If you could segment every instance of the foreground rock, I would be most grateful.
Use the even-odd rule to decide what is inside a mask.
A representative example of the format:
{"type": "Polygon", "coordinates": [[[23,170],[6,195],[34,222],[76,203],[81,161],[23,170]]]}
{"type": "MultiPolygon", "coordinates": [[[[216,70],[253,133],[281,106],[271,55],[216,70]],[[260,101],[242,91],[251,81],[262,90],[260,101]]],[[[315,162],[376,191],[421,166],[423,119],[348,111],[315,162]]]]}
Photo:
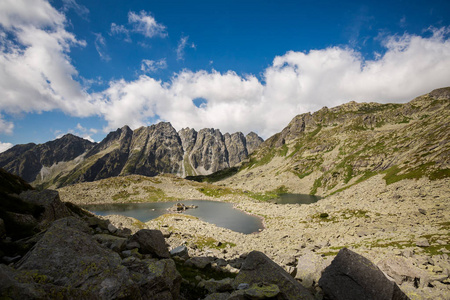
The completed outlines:
{"type": "Polygon", "coordinates": [[[315,299],[310,292],[279,266],[262,253],[257,251],[252,251],[247,257],[243,264],[239,273],[234,282],[234,287],[237,287],[241,284],[261,284],[263,283],[274,284],[279,287],[279,290],[285,299],[299,300],[300,299],[315,299]]]}
{"type": "Polygon", "coordinates": [[[360,255],[345,248],[342,248],[330,266],[326,268],[322,276],[319,281],[319,285],[322,289],[326,299],[334,300],[351,300],[368,299],[391,300],[405,300],[409,299],[399,288],[395,282],[389,280],[380,269],[367,259],[360,255]]]}

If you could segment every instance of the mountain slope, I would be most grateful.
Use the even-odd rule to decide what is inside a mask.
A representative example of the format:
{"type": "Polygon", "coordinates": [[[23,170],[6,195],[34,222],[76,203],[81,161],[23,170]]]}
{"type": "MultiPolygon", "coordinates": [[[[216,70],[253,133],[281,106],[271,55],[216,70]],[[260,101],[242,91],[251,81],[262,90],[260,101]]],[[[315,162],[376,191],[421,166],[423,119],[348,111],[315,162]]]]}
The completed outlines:
{"type": "Polygon", "coordinates": [[[444,88],[416,98],[407,104],[349,103],[330,109],[325,107],[313,114],[309,113],[296,116],[281,132],[269,138],[242,165],[238,173],[222,182],[232,187],[244,188],[256,191],[271,190],[284,185],[291,192],[326,195],[380,173],[385,174],[385,180],[390,183],[406,178],[418,178],[424,176],[435,179],[449,176],[450,160],[450,119],[449,115],[450,103],[450,88],[444,88]]]}
{"type": "Polygon", "coordinates": [[[164,173],[176,174],[181,176],[205,174],[210,174],[219,170],[230,167],[246,158],[249,152],[259,146],[264,141],[253,132],[245,137],[241,132],[222,135],[219,130],[211,129],[203,129],[197,132],[193,129],[186,128],[177,132],[170,123],[162,122],[151,126],[139,128],[133,131],[127,126],[110,133],[99,143],[93,143],[71,135],[67,135],[60,139],[39,145],[32,144],[18,145],[5,152],[0,154],[0,166],[13,173],[21,176],[34,185],[44,187],[59,187],[78,182],[92,181],[122,175],[138,174],[148,176],[153,176],[164,173]],[[247,139],[249,146],[247,149],[247,139]]]}
{"type": "Polygon", "coordinates": [[[75,159],[93,147],[94,143],[71,134],[68,134],[58,139],[39,145],[32,143],[24,145],[17,145],[13,147],[5,152],[0,154],[0,166],[6,170],[21,177],[25,180],[29,182],[35,181],[39,177],[43,178],[49,173],[51,168],[55,168],[57,164],[61,162],[70,161],[75,159]]]}

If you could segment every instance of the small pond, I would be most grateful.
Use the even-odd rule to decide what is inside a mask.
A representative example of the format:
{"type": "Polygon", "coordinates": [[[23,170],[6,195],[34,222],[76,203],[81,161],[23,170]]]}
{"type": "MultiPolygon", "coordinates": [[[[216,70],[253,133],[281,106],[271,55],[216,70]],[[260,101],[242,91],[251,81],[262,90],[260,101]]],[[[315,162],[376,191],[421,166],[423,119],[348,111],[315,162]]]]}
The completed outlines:
{"type": "Polygon", "coordinates": [[[164,214],[170,213],[167,209],[176,203],[180,202],[186,205],[195,205],[199,208],[193,209],[188,209],[183,213],[194,216],[206,222],[241,233],[248,234],[258,231],[263,228],[262,220],[258,217],[247,214],[239,210],[233,208],[233,203],[228,203],[215,201],[201,200],[185,200],[187,201],[167,202],[141,203],[90,205],[84,206],[84,208],[98,215],[104,216],[114,214],[122,215],[135,218],[143,222],[146,222],[164,214]]]}
{"type": "Polygon", "coordinates": [[[281,194],[278,198],[270,200],[268,201],[270,202],[280,204],[309,204],[314,203],[321,199],[321,197],[319,196],[304,194],[291,194],[285,193],[287,194],[281,194]]]}

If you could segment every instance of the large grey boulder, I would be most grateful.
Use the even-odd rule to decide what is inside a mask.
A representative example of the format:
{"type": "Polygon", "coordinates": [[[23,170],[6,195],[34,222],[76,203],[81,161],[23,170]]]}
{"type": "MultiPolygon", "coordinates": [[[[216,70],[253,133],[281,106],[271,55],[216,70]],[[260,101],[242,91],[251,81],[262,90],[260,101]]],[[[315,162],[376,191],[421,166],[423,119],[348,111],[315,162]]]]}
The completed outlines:
{"type": "Polygon", "coordinates": [[[404,300],[409,299],[399,288],[395,282],[389,280],[380,269],[366,258],[343,247],[339,252],[331,264],[324,271],[323,275],[319,281],[319,285],[323,290],[325,299],[336,300],[357,300],[368,299],[391,300],[404,300]]]}
{"type": "Polygon", "coordinates": [[[239,285],[239,284],[246,283],[250,285],[260,283],[277,285],[280,291],[280,295],[286,299],[291,300],[309,299],[313,300],[314,298],[312,294],[283,269],[261,252],[257,251],[252,251],[247,256],[238,274],[233,283],[233,287],[236,289],[239,285]]]}
{"type": "Polygon", "coordinates": [[[165,240],[163,235],[160,230],[143,229],[138,231],[138,232],[131,236],[128,243],[133,244],[139,245],[139,252],[143,254],[150,254],[157,257],[162,258],[169,258],[170,256],[167,245],[165,244],[165,240]]]}
{"type": "Polygon", "coordinates": [[[97,295],[100,299],[111,299],[119,297],[119,295],[130,295],[131,291],[128,288],[129,282],[129,273],[127,269],[121,265],[121,259],[119,255],[103,247],[88,234],[90,230],[86,223],[73,217],[69,217],[54,222],[44,235],[18,264],[18,270],[38,270],[39,274],[51,279],[52,283],[59,286],[73,287],[91,291],[97,295]]]}

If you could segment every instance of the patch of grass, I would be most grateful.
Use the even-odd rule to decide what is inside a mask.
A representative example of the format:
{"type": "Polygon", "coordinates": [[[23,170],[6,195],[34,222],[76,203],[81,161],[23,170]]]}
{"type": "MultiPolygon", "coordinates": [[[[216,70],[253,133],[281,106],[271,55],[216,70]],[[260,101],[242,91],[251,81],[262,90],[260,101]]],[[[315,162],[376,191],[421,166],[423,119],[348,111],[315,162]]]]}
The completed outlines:
{"type": "Polygon", "coordinates": [[[342,219],[349,219],[353,217],[360,218],[364,217],[368,217],[366,214],[369,212],[365,210],[343,210],[339,212],[342,214],[340,215],[344,218],[342,219]],[[349,215],[351,216],[348,216],[349,215]]]}
{"type": "Polygon", "coordinates": [[[280,195],[285,194],[289,192],[286,186],[282,185],[275,189],[270,191],[262,192],[264,193],[247,192],[246,195],[256,200],[261,201],[266,201],[278,198],[280,195]]]}
{"type": "Polygon", "coordinates": [[[202,182],[206,182],[211,183],[219,181],[234,175],[239,172],[239,168],[235,167],[231,167],[233,168],[229,168],[222,170],[221,170],[209,175],[188,176],[185,179],[193,181],[202,182]]]}
{"type": "MultiPolygon", "coordinates": [[[[404,179],[418,179],[422,177],[427,175],[427,172],[429,168],[435,164],[434,162],[428,162],[430,163],[423,164],[418,167],[414,169],[411,169],[406,172],[402,174],[398,174],[402,171],[398,166],[394,166],[385,171],[386,175],[383,177],[385,180],[387,185],[400,181],[404,179]]],[[[439,174],[441,173],[436,173],[439,174]]]]}
{"type": "Polygon", "coordinates": [[[197,190],[207,196],[218,198],[228,195],[234,194],[237,193],[233,190],[229,188],[220,187],[214,186],[210,185],[212,186],[207,186],[199,188],[197,190]]]}
{"type": "Polygon", "coordinates": [[[442,179],[450,177],[450,169],[440,169],[435,171],[434,171],[429,175],[429,179],[431,180],[435,180],[442,179]]]}
{"type": "Polygon", "coordinates": [[[112,199],[115,201],[121,201],[128,200],[132,195],[136,195],[138,194],[137,192],[131,193],[125,190],[123,190],[119,192],[112,196],[112,199]]]}
{"type": "Polygon", "coordinates": [[[227,248],[227,246],[231,247],[235,247],[237,245],[236,244],[229,242],[220,242],[220,243],[215,239],[211,237],[201,236],[197,236],[195,241],[194,242],[197,246],[199,249],[203,250],[204,248],[217,249],[222,249],[227,248]]]}
{"type": "Polygon", "coordinates": [[[179,200],[173,197],[168,197],[162,189],[151,186],[144,186],[143,189],[146,193],[146,198],[145,196],[146,201],[151,202],[166,201],[170,201],[179,200]]]}
{"type": "Polygon", "coordinates": [[[315,195],[317,192],[318,188],[322,187],[323,175],[322,176],[315,180],[315,181],[312,188],[311,187],[310,193],[311,195],[315,195]]]}
{"type": "Polygon", "coordinates": [[[285,144],[283,144],[283,145],[279,151],[279,153],[278,151],[279,156],[286,156],[289,149],[287,145],[285,144]]]}

